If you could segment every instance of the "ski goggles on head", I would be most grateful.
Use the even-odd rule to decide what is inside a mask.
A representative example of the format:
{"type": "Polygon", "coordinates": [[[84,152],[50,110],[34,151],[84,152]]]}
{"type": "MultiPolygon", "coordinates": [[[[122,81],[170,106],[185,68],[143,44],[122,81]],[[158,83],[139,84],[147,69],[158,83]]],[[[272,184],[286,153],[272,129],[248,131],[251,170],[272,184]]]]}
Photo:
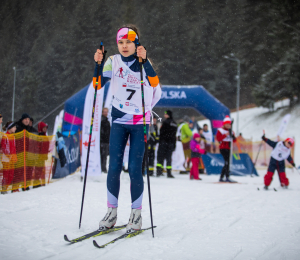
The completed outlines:
{"type": "Polygon", "coordinates": [[[123,39],[127,39],[135,43],[136,44],[138,44],[138,34],[137,36],[136,32],[129,28],[125,27],[118,30],[120,31],[117,32],[117,36],[116,38],[117,44],[119,40],[123,39]]]}

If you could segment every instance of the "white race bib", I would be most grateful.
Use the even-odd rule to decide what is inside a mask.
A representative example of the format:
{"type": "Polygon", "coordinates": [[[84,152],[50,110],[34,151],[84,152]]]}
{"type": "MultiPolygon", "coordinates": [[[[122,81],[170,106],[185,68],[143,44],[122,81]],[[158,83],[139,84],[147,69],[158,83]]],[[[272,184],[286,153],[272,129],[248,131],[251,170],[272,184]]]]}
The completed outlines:
{"type": "Polygon", "coordinates": [[[275,147],[271,153],[271,157],[272,157],[278,161],[282,161],[288,158],[290,154],[290,149],[285,146],[282,141],[281,141],[277,143],[275,147]]]}
{"type": "MultiPolygon", "coordinates": [[[[142,105],[141,86],[140,76],[140,72],[133,72],[122,60],[119,54],[114,56],[112,62],[112,71],[111,86],[113,86],[113,100],[112,105],[119,110],[128,114],[143,115],[142,105]]],[[[143,68],[143,78],[145,109],[145,114],[147,111],[151,111],[151,104],[153,96],[153,89],[146,78],[146,74],[143,68]]]]}

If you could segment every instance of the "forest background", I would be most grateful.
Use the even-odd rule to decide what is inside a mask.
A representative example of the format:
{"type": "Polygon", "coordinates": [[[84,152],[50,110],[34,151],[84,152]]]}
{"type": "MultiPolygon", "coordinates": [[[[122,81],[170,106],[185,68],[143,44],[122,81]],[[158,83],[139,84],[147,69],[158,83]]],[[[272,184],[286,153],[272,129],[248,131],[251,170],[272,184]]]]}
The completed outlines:
{"type": "MultiPolygon", "coordinates": [[[[109,56],[118,52],[115,40],[117,29],[124,24],[135,24],[139,29],[141,43],[147,48],[148,56],[155,65],[162,85],[202,85],[213,95],[231,109],[236,107],[236,88],[237,62],[223,58],[232,54],[241,61],[240,90],[240,105],[254,104],[271,107],[274,102],[283,98],[290,98],[292,106],[300,100],[300,1],[294,0],[202,0],[144,1],[132,0],[122,1],[54,0],[50,1],[36,0],[1,0],[0,7],[0,110],[6,120],[11,119],[14,75],[13,67],[17,68],[16,81],[15,120],[20,118],[22,113],[27,112],[37,121],[92,81],[94,66],[93,55],[102,40],[109,56]]],[[[53,124],[56,112],[44,121],[53,124]]]]}

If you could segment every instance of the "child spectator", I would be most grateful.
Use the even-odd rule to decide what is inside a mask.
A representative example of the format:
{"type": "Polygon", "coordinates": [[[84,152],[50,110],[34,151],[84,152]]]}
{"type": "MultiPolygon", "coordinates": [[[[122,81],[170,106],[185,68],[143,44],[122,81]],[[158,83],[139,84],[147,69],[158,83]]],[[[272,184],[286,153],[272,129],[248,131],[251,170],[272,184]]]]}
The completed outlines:
{"type": "Polygon", "coordinates": [[[43,122],[39,122],[38,125],[38,135],[42,135],[46,136],[47,134],[48,126],[49,125],[43,122]]]}
{"type": "MultiPolygon", "coordinates": [[[[6,194],[7,192],[8,187],[12,184],[13,181],[15,164],[17,161],[16,150],[15,139],[13,135],[10,135],[16,132],[16,123],[11,121],[10,122],[9,120],[3,128],[3,130],[7,132],[6,133],[3,137],[1,143],[1,149],[3,153],[2,158],[3,169],[2,190],[1,194],[6,194]]],[[[17,191],[19,190],[13,190],[13,192],[17,191]]]]}
{"type": "Polygon", "coordinates": [[[199,177],[199,171],[198,169],[200,161],[201,155],[201,154],[205,154],[207,152],[203,149],[201,149],[200,145],[201,139],[200,135],[197,133],[196,132],[193,136],[193,138],[190,143],[191,153],[191,158],[192,166],[190,172],[190,179],[201,180],[199,177]]]}
{"type": "Polygon", "coordinates": [[[286,176],[285,169],[285,160],[289,160],[287,161],[295,168],[295,164],[290,154],[291,152],[290,148],[294,145],[294,141],[293,138],[288,138],[284,141],[275,142],[270,140],[265,137],[265,132],[263,129],[263,133],[262,140],[264,141],[272,147],[273,147],[273,151],[272,151],[267,173],[264,177],[264,181],[265,187],[263,188],[267,190],[272,181],[272,178],[274,174],[275,170],[277,170],[279,177],[281,185],[283,188],[287,188],[289,184],[289,181],[286,176]]]}

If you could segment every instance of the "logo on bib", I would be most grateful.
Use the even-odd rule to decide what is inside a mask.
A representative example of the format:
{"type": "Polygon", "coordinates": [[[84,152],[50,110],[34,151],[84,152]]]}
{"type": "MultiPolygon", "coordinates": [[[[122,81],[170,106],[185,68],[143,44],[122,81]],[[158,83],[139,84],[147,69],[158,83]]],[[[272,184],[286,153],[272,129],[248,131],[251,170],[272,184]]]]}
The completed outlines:
{"type": "Polygon", "coordinates": [[[123,108],[123,105],[122,104],[118,105],[121,107],[119,108],[123,108]]]}
{"type": "Polygon", "coordinates": [[[122,87],[127,87],[127,85],[128,84],[124,83],[123,82],[122,87]]]}
{"type": "Polygon", "coordinates": [[[141,111],[139,109],[135,109],[136,114],[137,113],[141,111]]]}
{"type": "Polygon", "coordinates": [[[125,105],[128,106],[129,106],[129,102],[126,102],[125,105]]]}
{"type": "Polygon", "coordinates": [[[127,82],[131,83],[135,83],[136,84],[140,83],[140,82],[137,78],[130,74],[129,74],[127,78],[127,82]]]}
{"type": "Polygon", "coordinates": [[[121,68],[120,67],[115,75],[116,76],[124,79],[124,78],[128,73],[127,69],[125,72],[124,69],[122,67],[121,68]]]}

